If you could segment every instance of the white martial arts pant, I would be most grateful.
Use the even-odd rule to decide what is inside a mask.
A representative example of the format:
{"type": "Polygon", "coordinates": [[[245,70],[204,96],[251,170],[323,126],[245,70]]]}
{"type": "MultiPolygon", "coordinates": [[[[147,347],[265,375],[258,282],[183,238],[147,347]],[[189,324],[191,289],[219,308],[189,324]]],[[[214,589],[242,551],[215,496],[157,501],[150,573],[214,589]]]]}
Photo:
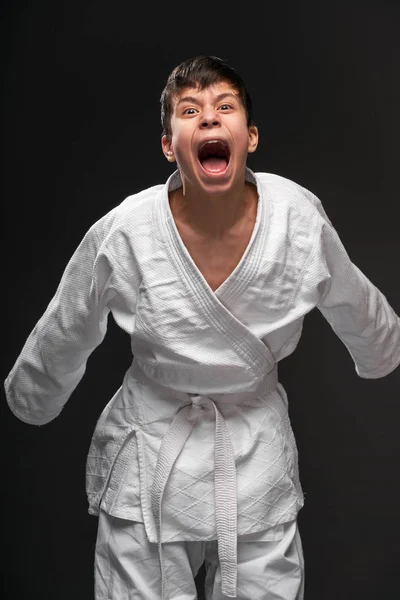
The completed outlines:
{"type": "MultiPolygon", "coordinates": [[[[161,600],[161,573],[157,544],[148,541],[143,524],[111,516],[101,510],[100,514],[95,556],[95,600],[161,600]]],[[[281,538],[274,541],[259,541],[264,533],[238,537],[237,552],[238,581],[237,600],[303,600],[304,588],[304,563],[301,543],[296,520],[278,527],[278,534],[269,537],[281,538]]],[[[220,588],[221,579],[216,541],[200,542],[170,542],[162,545],[170,600],[197,600],[194,578],[204,560],[206,569],[205,596],[207,600],[222,600],[228,598],[222,595],[220,588]]]]}

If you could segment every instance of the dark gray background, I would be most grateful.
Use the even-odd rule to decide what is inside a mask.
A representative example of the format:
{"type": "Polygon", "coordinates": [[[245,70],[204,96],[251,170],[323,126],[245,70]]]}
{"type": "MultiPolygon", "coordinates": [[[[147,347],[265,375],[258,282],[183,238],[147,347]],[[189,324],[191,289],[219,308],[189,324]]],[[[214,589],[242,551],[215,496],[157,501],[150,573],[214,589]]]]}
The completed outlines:
{"type": "MultiPolygon", "coordinates": [[[[203,53],[221,56],[240,72],[249,87],[260,135],[259,149],[247,162],[252,170],[273,172],[293,179],[318,195],[355,264],[380,288],[400,315],[399,253],[399,200],[398,189],[400,121],[399,45],[400,3],[256,2],[236,6],[233,2],[172,4],[40,0],[6,3],[3,8],[4,153],[3,290],[7,293],[8,311],[3,313],[3,379],[7,376],[25,340],[53,296],[65,266],[89,226],[128,195],[166,180],[172,170],[160,151],[159,97],[170,70],[183,59],[203,53]]],[[[351,357],[317,310],[306,316],[303,336],[295,353],[280,364],[280,378],[289,395],[291,418],[299,449],[301,478],[307,502],[299,517],[306,562],[306,600],[394,600],[398,598],[399,540],[399,369],[381,380],[363,380],[356,375],[351,357]]],[[[4,525],[2,567],[6,600],[64,600],[93,598],[93,557],[97,519],[88,515],[84,484],[85,459],[94,427],[102,409],[115,392],[130,361],[129,338],[110,320],[107,338],[88,360],[87,372],[59,418],[44,427],[29,426],[15,419],[2,399],[2,490],[4,525]]]]}

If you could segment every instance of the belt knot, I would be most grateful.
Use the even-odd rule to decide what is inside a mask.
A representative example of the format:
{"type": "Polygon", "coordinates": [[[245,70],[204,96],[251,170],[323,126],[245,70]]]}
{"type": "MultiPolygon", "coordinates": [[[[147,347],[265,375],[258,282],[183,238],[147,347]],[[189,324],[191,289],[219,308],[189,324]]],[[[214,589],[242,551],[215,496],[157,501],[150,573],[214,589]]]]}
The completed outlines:
{"type": "Polygon", "coordinates": [[[187,419],[192,423],[198,420],[203,417],[205,413],[208,413],[212,410],[213,402],[211,399],[206,396],[200,395],[193,395],[191,399],[190,409],[187,415],[187,419]]]}

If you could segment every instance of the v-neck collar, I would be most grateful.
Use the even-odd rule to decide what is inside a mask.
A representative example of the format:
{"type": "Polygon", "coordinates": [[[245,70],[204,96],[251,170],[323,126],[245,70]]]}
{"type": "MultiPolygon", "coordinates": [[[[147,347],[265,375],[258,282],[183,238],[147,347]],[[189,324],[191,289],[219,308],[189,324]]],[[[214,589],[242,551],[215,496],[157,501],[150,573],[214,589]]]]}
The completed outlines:
{"type": "Polygon", "coordinates": [[[183,287],[195,303],[217,335],[221,334],[224,338],[246,363],[246,367],[250,380],[243,379],[241,384],[246,391],[251,391],[248,387],[249,383],[256,388],[260,380],[268,375],[275,365],[275,360],[269,348],[225,306],[239,295],[259,270],[261,259],[264,253],[269,226],[273,211],[273,206],[267,189],[250,169],[246,168],[246,180],[257,185],[258,201],[256,221],[250,241],[239,263],[231,274],[217,290],[213,291],[191,257],[181,238],[175,223],[169,203],[168,192],[181,186],[180,172],[175,171],[155,198],[153,203],[154,233],[165,246],[166,251],[180,274],[183,287]]]}
{"type": "MultiPolygon", "coordinates": [[[[206,289],[208,293],[222,299],[223,297],[231,299],[245,285],[255,271],[261,257],[260,244],[255,242],[260,225],[265,225],[267,208],[271,208],[269,203],[265,206],[266,202],[265,195],[259,181],[253,172],[246,166],[245,180],[255,185],[257,189],[258,198],[256,219],[250,239],[240,260],[232,272],[216,290],[212,290],[205,278],[195,263],[182,240],[174,219],[169,202],[169,192],[183,186],[178,169],[170,176],[161,192],[159,199],[160,219],[159,224],[162,228],[164,234],[175,247],[174,257],[180,262],[183,267],[182,271],[187,274],[191,271],[191,278],[195,277],[196,283],[206,289]]],[[[264,231],[264,226],[260,228],[264,231]]]]}

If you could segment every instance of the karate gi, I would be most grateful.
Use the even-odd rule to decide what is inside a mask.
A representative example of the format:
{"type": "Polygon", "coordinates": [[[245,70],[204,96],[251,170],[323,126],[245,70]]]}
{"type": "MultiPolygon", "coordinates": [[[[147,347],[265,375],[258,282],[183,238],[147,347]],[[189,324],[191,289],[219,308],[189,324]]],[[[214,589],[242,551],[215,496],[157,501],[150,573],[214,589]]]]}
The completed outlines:
{"type": "Polygon", "coordinates": [[[297,450],[288,415],[288,400],[277,374],[277,363],[294,351],[301,335],[304,316],[317,306],[349,351],[359,377],[383,378],[400,364],[400,320],[383,295],[351,261],[316,195],[289,180],[269,173],[255,173],[246,168],[246,179],[258,188],[257,218],[248,247],[234,271],[217,290],[212,291],[182,242],[169,207],[168,192],[183,185],[177,170],[166,181],[127,198],[91,227],[68,264],[54,298],[32,332],[4,385],[11,410],[24,422],[41,425],[56,418],[84,374],[87,358],[105,337],[109,311],[119,326],[130,335],[133,360],[120,388],[103,411],[95,429],[87,460],[87,490],[90,514],[99,515],[100,508],[111,516],[143,523],[149,542],[158,543],[163,577],[163,597],[168,597],[162,543],[217,540],[223,594],[236,597],[236,536],[254,534],[294,520],[304,501],[299,479],[297,450]]]}

